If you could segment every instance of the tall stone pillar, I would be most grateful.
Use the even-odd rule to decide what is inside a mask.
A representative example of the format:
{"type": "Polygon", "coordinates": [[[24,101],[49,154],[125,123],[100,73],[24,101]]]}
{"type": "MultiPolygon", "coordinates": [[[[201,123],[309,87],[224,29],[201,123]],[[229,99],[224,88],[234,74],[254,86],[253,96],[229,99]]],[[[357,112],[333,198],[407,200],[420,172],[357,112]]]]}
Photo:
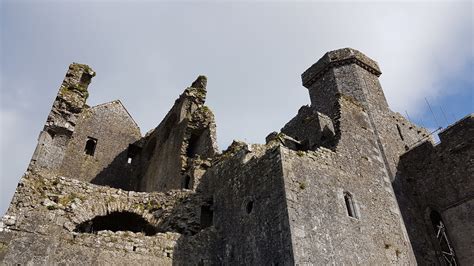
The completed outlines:
{"type": "Polygon", "coordinates": [[[95,73],[88,65],[74,63],[71,64],[61,85],[50,112],[47,118],[45,125],[38,138],[38,143],[28,168],[30,170],[37,170],[44,169],[53,172],[57,170],[61,164],[68,143],[74,130],[79,114],[84,110],[87,97],[88,97],[88,86],[95,75],[95,73]]]}

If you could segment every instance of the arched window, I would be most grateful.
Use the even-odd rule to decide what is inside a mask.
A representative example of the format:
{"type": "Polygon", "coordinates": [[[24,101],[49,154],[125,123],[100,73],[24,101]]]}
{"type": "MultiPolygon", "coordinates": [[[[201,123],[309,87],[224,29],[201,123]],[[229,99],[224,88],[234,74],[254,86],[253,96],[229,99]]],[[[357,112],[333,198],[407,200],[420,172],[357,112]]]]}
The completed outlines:
{"type": "Polygon", "coordinates": [[[446,263],[446,265],[458,265],[456,260],[454,251],[450,243],[444,223],[441,216],[437,211],[433,210],[430,214],[430,218],[434,231],[434,235],[438,242],[440,250],[438,254],[440,261],[446,263]]]}
{"type": "Polygon", "coordinates": [[[85,154],[92,156],[94,155],[97,143],[97,139],[90,137],[88,137],[86,143],[84,153],[85,151],[85,154]]]}
{"type": "Polygon", "coordinates": [[[344,199],[348,215],[351,217],[356,218],[358,218],[356,207],[352,196],[349,192],[344,192],[344,199]]]}

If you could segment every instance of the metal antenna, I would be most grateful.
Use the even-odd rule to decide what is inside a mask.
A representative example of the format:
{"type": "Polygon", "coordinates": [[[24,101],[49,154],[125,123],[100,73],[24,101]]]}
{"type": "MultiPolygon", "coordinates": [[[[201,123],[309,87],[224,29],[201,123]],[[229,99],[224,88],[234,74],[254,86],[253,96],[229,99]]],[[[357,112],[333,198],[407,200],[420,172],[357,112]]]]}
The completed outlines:
{"type": "Polygon", "coordinates": [[[456,119],[453,113],[450,113],[451,118],[453,122],[457,120],[456,119]]]}
{"type": "Polygon", "coordinates": [[[441,128],[440,124],[439,124],[433,111],[426,97],[424,98],[428,106],[431,113],[432,114],[436,125],[438,125],[439,128],[441,128]]]}
{"type": "Polygon", "coordinates": [[[408,122],[412,122],[406,109],[405,111],[406,115],[408,120],[410,121],[408,122]]]}
{"type": "Polygon", "coordinates": [[[442,107],[441,106],[439,107],[441,111],[446,122],[446,126],[450,125],[449,124],[449,123],[446,116],[445,112],[444,112],[442,107]]]}

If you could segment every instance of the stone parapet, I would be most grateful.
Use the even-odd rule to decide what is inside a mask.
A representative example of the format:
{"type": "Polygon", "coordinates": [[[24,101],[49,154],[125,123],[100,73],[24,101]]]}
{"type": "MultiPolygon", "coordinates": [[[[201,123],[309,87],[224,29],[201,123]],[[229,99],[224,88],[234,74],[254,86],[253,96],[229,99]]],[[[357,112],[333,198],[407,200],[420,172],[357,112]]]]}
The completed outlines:
{"type": "Polygon", "coordinates": [[[377,62],[376,62],[357,50],[350,48],[344,48],[328,52],[320,59],[302,74],[303,87],[304,86],[308,88],[320,77],[328,70],[333,67],[342,65],[351,64],[356,64],[360,66],[378,77],[381,75],[381,72],[377,62]]]}

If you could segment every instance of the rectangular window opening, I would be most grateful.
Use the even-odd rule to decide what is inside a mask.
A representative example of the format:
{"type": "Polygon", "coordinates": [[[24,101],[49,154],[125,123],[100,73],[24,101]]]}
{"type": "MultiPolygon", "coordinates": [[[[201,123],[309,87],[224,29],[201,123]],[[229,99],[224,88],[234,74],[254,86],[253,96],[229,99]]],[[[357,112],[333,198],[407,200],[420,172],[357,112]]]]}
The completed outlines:
{"type": "Polygon", "coordinates": [[[134,144],[130,144],[127,150],[127,164],[131,164],[134,160],[137,155],[141,152],[141,148],[138,146],[134,144]]]}
{"type": "Polygon", "coordinates": [[[344,193],[344,198],[347,211],[348,215],[349,216],[358,219],[358,216],[356,211],[355,204],[353,198],[351,194],[347,192],[344,193]]]}
{"type": "Polygon", "coordinates": [[[90,156],[94,156],[97,144],[97,139],[91,137],[87,137],[87,139],[84,151],[85,154],[90,156]]]}

